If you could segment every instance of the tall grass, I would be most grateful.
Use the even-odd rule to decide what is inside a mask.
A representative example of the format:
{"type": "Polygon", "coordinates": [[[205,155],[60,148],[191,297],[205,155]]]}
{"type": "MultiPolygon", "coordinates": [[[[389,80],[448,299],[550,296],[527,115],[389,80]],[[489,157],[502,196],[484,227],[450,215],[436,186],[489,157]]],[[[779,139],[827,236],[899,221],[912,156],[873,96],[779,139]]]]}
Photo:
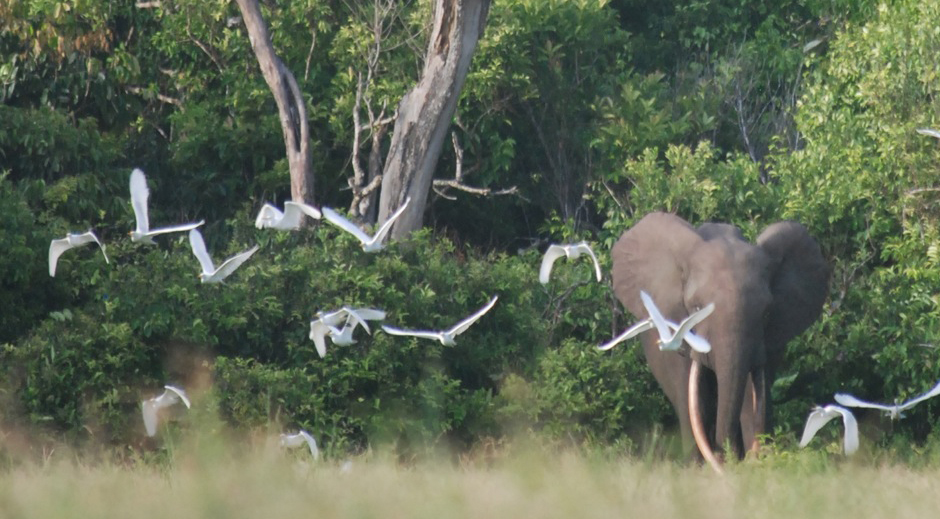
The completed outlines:
{"type": "Polygon", "coordinates": [[[940,471],[935,466],[919,469],[872,460],[849,460],[819,451],[778,454],[729,466],[727,476],[716,476],[706,467],[659,460],[646,462],[591,453],[553,452],[542,448],[508,454],[490,462],[427,460],[405,465],[387,456],[371,453],[353,459],[347,471],[343,460],[312,462],[307,451],[281,452],[273,439],[251,445],[214,443],[205,437],[184,443],[163,462],[116,464],[79,462],[67,455],[52,455],[45,463],[26,462],[0,472],[0,517],[32,519],[74,517],[114,518],[203,517],[211,518],[306,517],[347,518],[456,518],[531,517],[546,518],[635,517],[639,518],[816,517],[934,517],[940,509],[940,471]]]}

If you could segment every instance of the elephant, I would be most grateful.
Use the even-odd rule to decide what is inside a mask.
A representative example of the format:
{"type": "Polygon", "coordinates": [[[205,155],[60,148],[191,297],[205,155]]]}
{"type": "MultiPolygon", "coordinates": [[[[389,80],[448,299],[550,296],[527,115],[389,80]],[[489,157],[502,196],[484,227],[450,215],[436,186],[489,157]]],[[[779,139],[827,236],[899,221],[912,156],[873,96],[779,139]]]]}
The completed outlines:
{"type": "Polygon", "coordinates": [[[788,220],[768,226],[752,245],[736,226],[720,223],[706,223],[696,229],[680,217],[669,213],[656,212],[648,214],[623,234],[611,250],[613,291],[624,307],[638,319],[649,318],[639,296],[641,290],[648,292],[666,318],[677,322],[709,303],[716,304],[713,313],[695,327],[695,333],[707,339],[713,348],[705,354],[684,348],[681,353],[659,351],[655,330],[642,333],[641,342],[650,369],[677,413],[684,449],[692,453],[693,445],[720,472],[711,444],[723,448],[729,445],[739,457],[759,447],[758,436],[768,431],[771,414],[769,391],[788,342],[809,327],[819,316],[828,291],[830,270],[819,246],[803,225],[788,220]]]}

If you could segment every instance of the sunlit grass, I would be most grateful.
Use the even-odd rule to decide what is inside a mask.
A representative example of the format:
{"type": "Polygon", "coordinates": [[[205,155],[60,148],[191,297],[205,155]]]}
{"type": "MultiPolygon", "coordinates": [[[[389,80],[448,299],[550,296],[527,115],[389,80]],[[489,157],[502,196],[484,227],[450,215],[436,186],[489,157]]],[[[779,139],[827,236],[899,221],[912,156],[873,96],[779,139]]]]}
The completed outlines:
{"type": "Polygon", "coordinates": [[[933,517],[940,508],[940,470],[865,460],[849,460],[819,451],[780,454],[729,466],[726,477],[715,475],[706,467],[660,460],[643,462],[632,458],[536,449],[511,452],[490,462],[427,460],[405,465],[375,452],[352,459],[349,471],[342,470],[344,459],[312,463],[304,449],[289,453],[279,450],[273,441],[237,448],[233,444],[208,448],[207,437],[175,449],[167,463],[80,463],[71,455],[52,456],[43,462],[24,462],[0,471],[0,518],[252,517],[405,518],[449,518],[536,517],[543,518],[626,517],[933,517]]]}

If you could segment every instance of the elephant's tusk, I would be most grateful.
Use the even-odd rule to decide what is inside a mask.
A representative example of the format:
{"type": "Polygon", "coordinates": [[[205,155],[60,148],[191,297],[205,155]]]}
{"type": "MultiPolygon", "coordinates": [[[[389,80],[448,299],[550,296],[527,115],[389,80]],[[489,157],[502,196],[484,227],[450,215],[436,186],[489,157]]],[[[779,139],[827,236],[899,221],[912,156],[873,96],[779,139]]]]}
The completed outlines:
{"type": "Polygon", "coordinates": [[[699,407],[699,384],[701,365],[697,360],[693,359],[689,377],[689,409],[691,426],[694,438],[699,449],[705,459],[717,474],[724,474],[721,464],[712,450],[705,431],[699,407]]]}

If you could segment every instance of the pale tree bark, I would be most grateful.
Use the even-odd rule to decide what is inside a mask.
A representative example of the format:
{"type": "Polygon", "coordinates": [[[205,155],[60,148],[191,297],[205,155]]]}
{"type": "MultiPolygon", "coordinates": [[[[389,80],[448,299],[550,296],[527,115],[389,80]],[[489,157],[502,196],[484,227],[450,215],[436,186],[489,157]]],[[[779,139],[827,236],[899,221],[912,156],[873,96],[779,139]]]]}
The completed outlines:
{"type": "Polygon", "coordinates": [[[436,166],[456,109],[457,101],[465,81],[474,51],[485,26],[491,0],[433,0],[433,23],[423,68],[418,84],[402,98],[398,108],[393,134],[383,173],[378,221],[382,222],[410,196],[412,201],[391,229],[391,237],[400,238],[421,227],[424,210],[436,166]]]}
{"type": "Polygon", "coordinates": [[[284,139],[289,166],[291,185],[291,197],[294,202],[313,203],[314,185],[307,114],[304,100],[298,84],[293,74],[275,53],[269,32],[262,17],[261,11],[257,0],[236,0],[249,35],[250,42],[259,64],[264,78],[275,98],[284,139]]]}

